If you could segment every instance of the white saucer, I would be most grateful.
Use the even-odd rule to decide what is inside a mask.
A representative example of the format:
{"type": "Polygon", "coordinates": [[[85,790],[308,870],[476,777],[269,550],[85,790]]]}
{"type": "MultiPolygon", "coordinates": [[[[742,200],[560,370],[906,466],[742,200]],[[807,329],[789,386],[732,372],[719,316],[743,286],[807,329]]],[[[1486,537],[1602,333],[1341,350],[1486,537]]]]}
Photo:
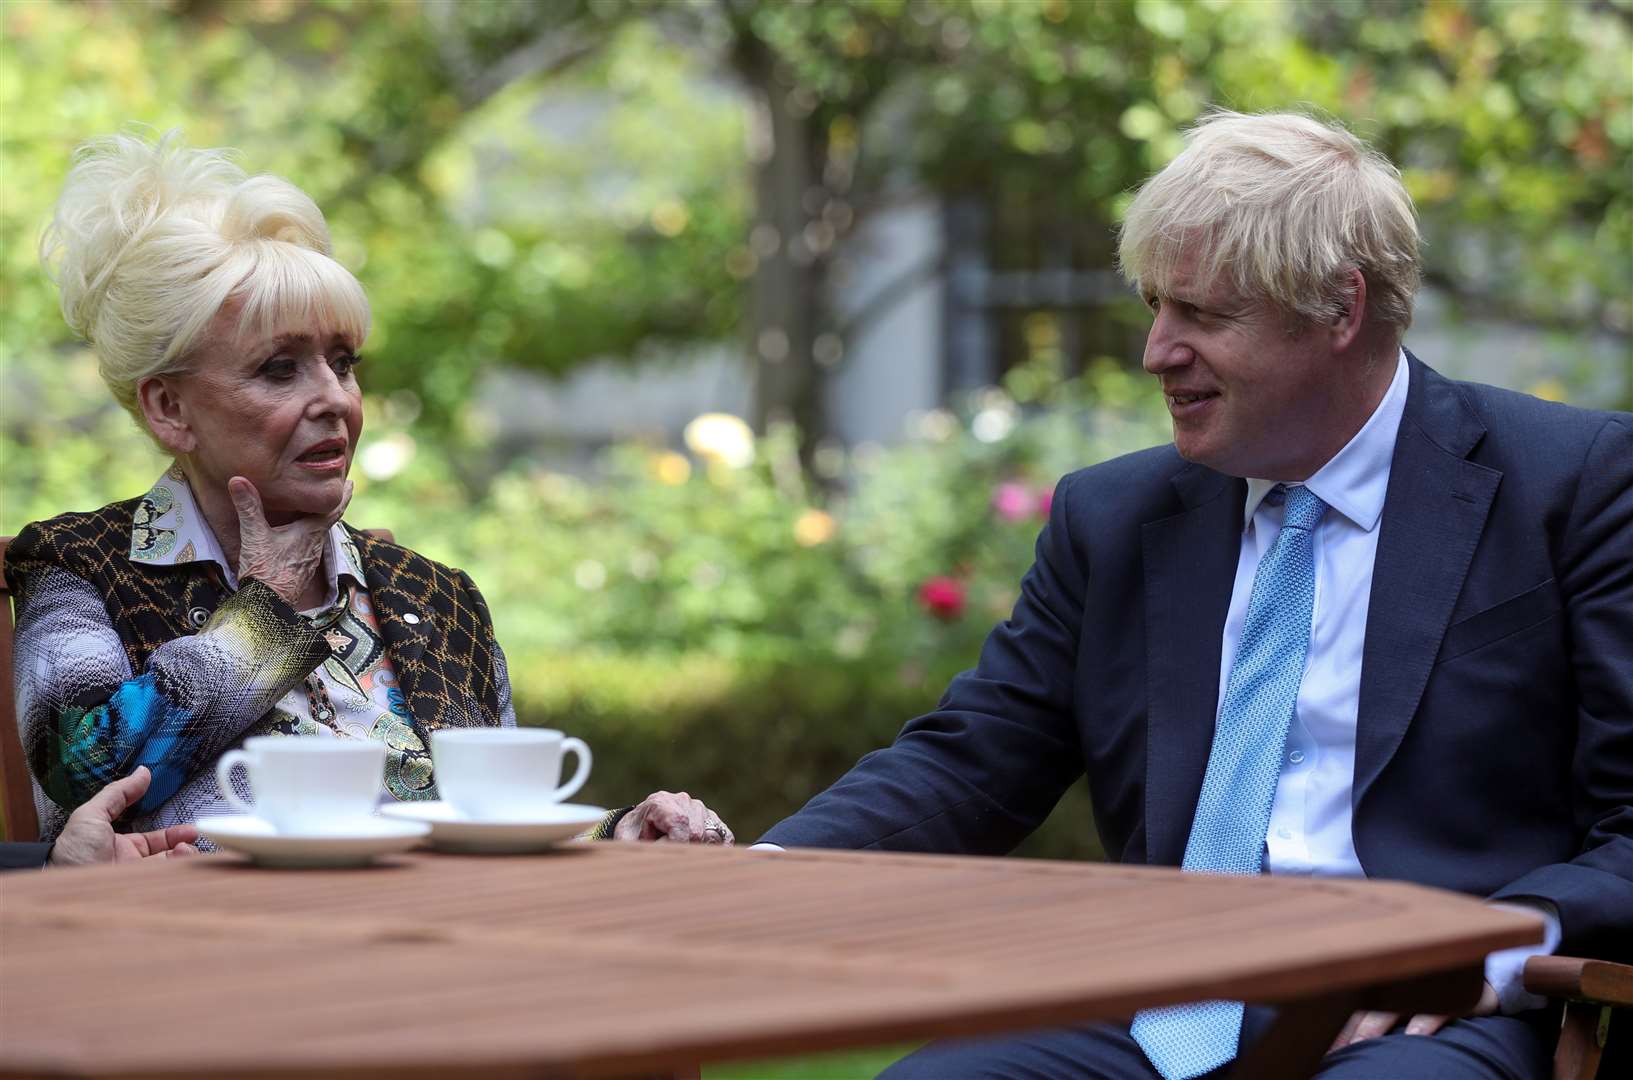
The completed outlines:
{"type": "Polygon", "coordinates": [[[432,843],[442,850],[470,853],[521,853],[538,851],[576,836],[598,823],[607,813],[603,808],[563,802],[523,820],[488,821],[465,818],[445,801],[402,802],[379,808],[382,815],[407,822],[422,822],[430,825],[432,843]]]}
{"type": "Polygon", "coordinates": [[[248,855],[257,863],[271,867],[292,868],[337,867],[363,865],[381,855],[403,851],[415,846],[430,832],[430,827],[422,823],[372,817],[360,820],[344,833],[332,835],[278,834],[267,821],[248,815],[203,816],[196,823],[199,832],[221,848],[248,855]]]}

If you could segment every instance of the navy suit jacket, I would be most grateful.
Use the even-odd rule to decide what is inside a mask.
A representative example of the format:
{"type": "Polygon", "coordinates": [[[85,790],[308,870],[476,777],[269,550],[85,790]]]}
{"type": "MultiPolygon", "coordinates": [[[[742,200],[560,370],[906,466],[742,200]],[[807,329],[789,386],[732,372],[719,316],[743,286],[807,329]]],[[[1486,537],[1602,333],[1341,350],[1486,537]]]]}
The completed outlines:
{"type": "MultiPolygon", "coordinates": [[[[1352,826],[1356,854],[1369,877],[1401,879],[1492,897],[1541,897],[1558,907],[1566,953],[1624,957],[1633,947],[1633,414],[1585,411],[1481,385],[1450,381],[1410,357],[1410,382],[1380,526],[1359,688],[1352,826]]],[[[936,710],[907,724],[892,746],[873,753],[763,839],[783,845],[993,854],[1008,852],[1046,817],[1066,788],[1086,771],[1098,832],[1111,859],[1174,866],[1181,861],[1211,745],[1219,687],[1220,648],[1243,529],[1245,482],[1187,462],[1166,445],[1072,473],[1060,483],[1013,615],[989,635],[976,668],[955,678],[936,710]]]]}
{"type": "Polygon", "coordinates": [[[52,844],[48,842],[0,842],[0,871],[19,869],[40,869],[48,862],[52,844]]]}

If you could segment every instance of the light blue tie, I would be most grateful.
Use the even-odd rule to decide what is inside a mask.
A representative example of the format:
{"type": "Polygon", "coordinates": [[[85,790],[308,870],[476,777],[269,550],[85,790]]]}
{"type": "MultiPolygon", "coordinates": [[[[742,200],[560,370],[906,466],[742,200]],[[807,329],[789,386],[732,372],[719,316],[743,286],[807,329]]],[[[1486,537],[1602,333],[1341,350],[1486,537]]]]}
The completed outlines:
{"type": "MultiPolygon", "coordinates": [[[[1290,721],[1293,716],[1308,650],[1315,588],[1313,531],[1328,506],[1302,485],[1287,490],[1284,525],[1257,568],[1238,649],[1234,657],[1182,866],[1184,870],[1244,875],[1261,871],[1265,839],[1290,721]]],[[[1168,1080],[1186,1080],[1214,1069],[1236,1057],[1243,1010],[1241,1002],[1213,1001],[1140,1011],[1130,1031],[1159,1073],[1168,1080]]]]}

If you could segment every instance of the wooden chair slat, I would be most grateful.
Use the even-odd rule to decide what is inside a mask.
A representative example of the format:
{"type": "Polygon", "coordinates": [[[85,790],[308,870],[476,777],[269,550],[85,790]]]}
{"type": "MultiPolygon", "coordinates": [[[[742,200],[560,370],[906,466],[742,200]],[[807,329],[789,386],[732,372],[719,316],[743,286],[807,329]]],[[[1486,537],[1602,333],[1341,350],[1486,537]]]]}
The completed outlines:
{"type": "Polygon", "coordinates": [[[1633,1007],[1633,967],[1606,961],[1563,956],[1538,956],[1530,959],[1525,966],[1523,978],[1525,989],[1543,996],[1621,1007],[1633,1007]]]}
{"type": "MultiPolygon", "coordinates": [[[[4,576],[0,573],[0,810],[4,816],[4,839],[12,841],[33,841],[39,839],[39,829],[29,769],[23,754],[17,717],[13,662],[14,650],[14,629],[12,597],[4,576]]],[[[0,537],[0,567],[4,564],[5,553],[12,537],[0,537]]]]}

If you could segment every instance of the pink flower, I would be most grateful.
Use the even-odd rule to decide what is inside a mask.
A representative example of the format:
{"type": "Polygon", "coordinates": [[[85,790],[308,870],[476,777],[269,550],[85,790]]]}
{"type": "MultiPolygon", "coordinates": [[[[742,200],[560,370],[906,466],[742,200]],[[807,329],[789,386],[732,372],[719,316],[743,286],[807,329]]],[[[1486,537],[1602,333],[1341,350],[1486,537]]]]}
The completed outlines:
{"type": "Polygon", "coordinates": [[[1048,520],[1052,507],[1053,487],[1040,490],[1037,500],[1037,512],[1040,518],[1048,520]]]}
{"type": "Polygon", "coordinates": [[[922,584],[918,594],[920,603],[929,614],[945,621],[955,620],[962,615],[966,602],[966,589],[963,583],[957,579],[938,575],[929,579],[922,584]]]}
{"type": "Polygon", "coordinates": [[[1017,522],[1029,518],[1034,511],[1035,504],[1033,495],[1025,485],[1015,482],[1005,482],[996,486],[992,494],[991,505],[996,514],[1002,519],[1009,522],[1017,522]]]}

